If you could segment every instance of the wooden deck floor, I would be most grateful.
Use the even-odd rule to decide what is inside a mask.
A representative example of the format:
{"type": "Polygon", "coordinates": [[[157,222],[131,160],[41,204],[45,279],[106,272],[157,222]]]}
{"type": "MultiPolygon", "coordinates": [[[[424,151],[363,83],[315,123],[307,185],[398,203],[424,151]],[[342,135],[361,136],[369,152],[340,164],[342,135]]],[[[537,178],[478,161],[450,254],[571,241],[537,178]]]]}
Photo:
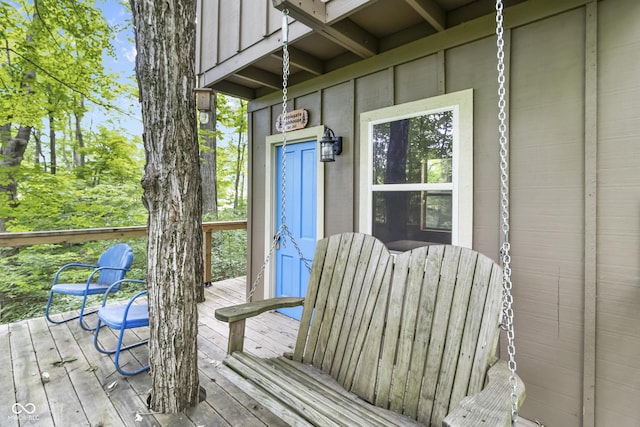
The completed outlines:
{"type": "MultiPolygon", "coordinates": [[[[126,378],[116,371],[111,357],[97,352],[93,344],[93,334],[81,329],[76,320],[59,326],[51,324],[41,317],[10,324],[0,325],[0,366],[5,370],[0,377],[0,426],[74,427],[79,426],[136,426],[204,427],[215,426],[282,426],[287,425],[219,374],[215,367],[226,354],[228,326],[213,317],[216,308],[244,301],[244,277],[215,283],[206,290],[206,301],[199,305],[199,361],[200,381],[207,393],[206,401],[184,414],[176,415],[151,414],[144,403],[151,387],[151,379],[147,372],[126,378]],[[49,382],[43,383],[40,375],[44,372],[49,373],[49,382]]],[[[264,313],[258,318],[247,320],[247,337],[245,341],[245,350],[262,357],[276,356],[293,349],[298,322],[277,313],[264,313]]],[[[148,362],[147,346],[143,346],[125,353],[121,361],[130,370],[148,362]]],[[[112,347],[117,338],[112,333],[101,334],[103,345],[112,347]]],[[[521,418],[519,426],[534,426],[539,425],[521,418]]]]}
{"type": "MultiPolygon", "coordinates": [[[[214,319],[215,308],[244,301],[244,277],[216,283],[206,289],[206,302],[199,304],[199,360],[200,382],[207,392],[207,400],[185,414],[175,415],[151,414],[144,403],[151,387],[151,377],[146,373],[125,377],[116,371],[111,357],[97,352],[93,344],[93,334],[81,329],[76,321],[54,326],[41,317],[10,324],[0,325],[0,366],[4,366],[0,381],[0,426],[56,426],[65,427],[88,426],[276,426],[285,424],[220,375],[214,368],[226,353],[228,325],[214,319]],[[43,372],[49,373],[49,382],[43,383],[41,376],[43,372]]],[[[275,356],[292,350],[298,322],[277,313],[265,313],[258,318],[248,320],[245,349],[259,356],[275,356]]],[[[132,369],[148,362],[147,346],[142,346],[121,357],[127,368],[132,369]]],[[[112,347],[115,342],[115,334],[101,333],[104,338],[103,344],[112,347]]]]}

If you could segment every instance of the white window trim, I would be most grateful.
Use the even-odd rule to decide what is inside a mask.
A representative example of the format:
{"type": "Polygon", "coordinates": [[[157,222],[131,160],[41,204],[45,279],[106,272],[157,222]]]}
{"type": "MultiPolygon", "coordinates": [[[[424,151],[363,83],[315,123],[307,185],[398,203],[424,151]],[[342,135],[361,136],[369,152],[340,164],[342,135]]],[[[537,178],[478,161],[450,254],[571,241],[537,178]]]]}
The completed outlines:
{"type": "MultiPolygon", "coordinates": [[[[372,161],[371,136],[374,124],[418,116],[425,114],[448,110],[454,110],[453,120],[454,132],[453,144],[454,148],[453,163],[453,209],[452,244],[471,248],[473,233],[473,88],[461,91],[366,112],[360,114],[360,137],[359,232],[372,234],[372,191],[378,189],[393,190],[387,186],[372,185],[372,161]]],[[[396,191],[424,189],[420,184],[398,184],[393,186],[396,191]]],[[[443,184],[442,189],[451,189],[451,184],[443,184]]],[[[430,185],[430,189],[439,189],[434,185],[430,185]]]]}

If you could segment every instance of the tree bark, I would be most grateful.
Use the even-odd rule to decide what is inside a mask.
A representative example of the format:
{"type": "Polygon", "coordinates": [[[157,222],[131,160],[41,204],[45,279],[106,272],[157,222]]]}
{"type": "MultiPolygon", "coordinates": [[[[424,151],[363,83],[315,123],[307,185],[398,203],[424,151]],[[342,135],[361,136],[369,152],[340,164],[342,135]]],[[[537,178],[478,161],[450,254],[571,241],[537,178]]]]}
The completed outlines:
{"type": "Polygon", "coordinates": [[[55,175],[57,171],[57,163],[56,144],[55,121],[52,111],[49,114],[49,135],[50,143],[49,141],[50,149],[50,174],[55,175]]]}
{"type": "MultiPolygon", "coordinates": [[[[3,171],[0,182],[0,197],[5,199],[11,206],[17,198],[17,181],[14,175],[14,171],[16,167],[20,166],[33,128],[27,126],[23,126],[19,128],[15,137],[11,138],[11,125],[3,125],[0,129],[1,144],[0,159],[0,171],[3,171]]],[[[0,218],[0,232],[6,232],[6,222],[11,218],[0,218]]]]}
{"type": "MultiPolygon", "coordinates": [[[[387,165],[385,173],[385,184],[402,184],[406,183],[407,173],[406,168],[409,143],[409,119],[397,120],[390,123],[390,142],[387,156],[387,165]]],[[[387,217],[388,231],[393,238],[398,240],[407,238],[406,231],[408,221],[407,192],[398,192],[390,191],[383,193],[387,210],[387,217]]]]}
{"type": "Polygon", "coordinates": [[[176,413],[198,403],[199,391],[196,344],[198,317],[196,302],[196,288],[203,285],[202,229],[201,225],[202,197],[194,89],[195,28],[196,12],[195,0],[131,0],[137,50],[136,67],[142,110],[146,164],[142,185],[144,189],[143,200],[149,213],[148,220],[147,277],[149,294],[150,332],[149,350],[152,380],[152,390],[149,403],[152,410],[167,413],[176,413]]]}
{"type": "Polygon", "coordinates": [[[242,191],[241,182],[241,178],[243,175],[242,170],[242,166],[244,162],[245,144],[241,128],[238,132],[238,143],[236,153],[236,173],[234,183],[234,209],[237,209],[239,206],[239,202],[242,198],[241,189],[242,191]]]}
{"type": "Polygon", "coordinates": [[[74,167],[83,167],[85,164],[84,145],[83,134],[81,124],[83,118],[83,114],[82,110],[84,107],[84,98],[83,95],[80,99],[80,108],[74,113],[75,121],[76,144],[76,148],[74,151],[74,167]]]}

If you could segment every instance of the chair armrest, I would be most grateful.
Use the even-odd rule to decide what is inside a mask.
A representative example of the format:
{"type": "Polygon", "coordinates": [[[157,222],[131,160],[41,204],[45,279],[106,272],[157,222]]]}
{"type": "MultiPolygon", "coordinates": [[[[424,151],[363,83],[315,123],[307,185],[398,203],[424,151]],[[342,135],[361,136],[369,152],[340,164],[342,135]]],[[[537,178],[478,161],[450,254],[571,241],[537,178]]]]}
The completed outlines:
{"type": "Polygon", "coordinates": [[[75,263],[71,263],[62,266],[58,270],[54,276],[53,281],[53,285],[57,285],[59,276],[64,270],[66,270],[70,268],[77,268],[96,269],[100,266],[96,265],[87,264],[75,263]]]}
{"type": "Polygon", "coordinates": [[[283,297],[279,298],[272,298],[264,300],[252,302],[226,307],[215,310],[215,318],[224,322],[231,323],[248,318],[253,317],[264,312],[280,308],[295,307],[304,304],[304,298],[294,297],[283,297]]]}
{"type": "MultiPolygon", "coordinates": [[[[124,283],[137,283],[142,284],[147,283],[143,280],[133,279],[129,279],[125,278],[115,282],[110,285],[105,292],[103,298],[102,302],[102,306],[103,308],[106,304],[107,299],[113,288],[120,285],[124,283]]],[[[139,296],[140,296],[141,293],[136,294],[133,298],[131,298],[130,302],[132,301],[139,296]]],[[[146,292],[146,290],[142,292],[147,293],[146,292]]]]}
{"type": "Polygon", "coordinates": [[[253,317],[261,313],[279,308],[295,307],[304,304],[304,298],[294,297],[281,297],[252,302],[222,308],[215,310],[215,318],[221,321],[229,323],[230,331],[229,330],[228,348],[227,352],[230,354],[234,352],[243,350],[245,328],[245,319],[253,317]]]}
{"type": "MultiPolygon", "coordinates": [[[[488,383],[485,388],[478,393],[464,398],[457,406],[452,409],[443,421],[443,427],[476,427],[480,425],[511,427],[512,387],[510,383],[511,372],[505,361],[500,360],[487,371],[488,383]]],[[[517,382],[518,408],[523,403],[525,396],[525,387],[520,378],[516,376],[517,382]]]]}
{"type": "Polygon", "coordinates": [[[126,320],[131,306],[133,305],[136,299],[143,296],[148,294],[148,290],[144,290],[137,293],[132,297],[129,300],[125,309],[125,311],[123,317],[126,320]]]}

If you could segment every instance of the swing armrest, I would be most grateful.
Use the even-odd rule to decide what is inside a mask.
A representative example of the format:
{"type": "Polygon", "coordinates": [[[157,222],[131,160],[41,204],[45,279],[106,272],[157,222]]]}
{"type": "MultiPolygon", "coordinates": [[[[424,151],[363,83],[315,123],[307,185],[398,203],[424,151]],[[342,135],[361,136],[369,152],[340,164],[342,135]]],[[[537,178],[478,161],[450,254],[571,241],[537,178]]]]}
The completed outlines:
{"type": "MultiPolygon", "coordinates": [[[[484,389],[476,394],[465,397],[456,407],[452,408],[447,416],[443,421],[443,427],[475,427],[481,425],[510,427],[511,423],[512,388],[509,380],[511,373],[506,361],[500,360],[492,366],[487,373],[488,383],[484,389]]],[[[516,376],[517,382],[518,406],[519,408],[525,399],[525,387],[520,378],[516,376]]]]}
{"type": "Polygon", "coordinates": [[[273,298],[226,307],[215,310],[215,318],[224,322],[231,323],[253,317],[264,312],[282,308],[295,307],[304,304],[304,298],[296,297],[282,297],[278,298],[273,298]]]}
{"type": "Polygon", "coordinates": [[[215,311],[215,318],[221,321],[228,323],[230,328],[229,334],[228,355],[235,351],[242,351],[243,347],[245,327],[245,320],[267,311],[283,308],[295,307],[304,304],[304,298],[294,297],[281,297],[252,302],[221,308],[215,311]]]}

